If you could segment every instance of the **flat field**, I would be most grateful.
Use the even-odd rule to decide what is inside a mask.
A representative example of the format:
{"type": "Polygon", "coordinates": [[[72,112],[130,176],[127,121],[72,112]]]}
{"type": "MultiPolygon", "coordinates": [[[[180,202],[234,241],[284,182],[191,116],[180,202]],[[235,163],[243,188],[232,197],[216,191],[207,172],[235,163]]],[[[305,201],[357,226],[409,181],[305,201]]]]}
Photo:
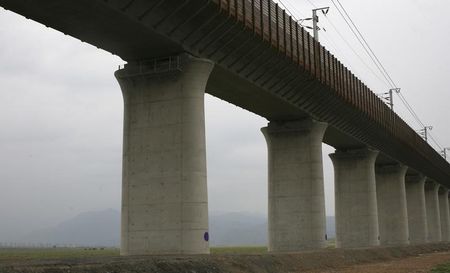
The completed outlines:
{"type": "MultiPolygon", "coordinates": [[[[0,261],[38,260],[76,259],[103,257],[119,257],[119,249],[115,248],[0,248],[0,261]]],[[[237,246],[235,247],[211,247],[211,254],[218,254],[216,255],[227,254],[234,255],[245,254],[249,255],[256,254],[267,254],[267,247],[263,246],[237,246]]]]}
{"type": "Polygon", "coordinates": [[[60,259],[70,259],[72,258],[77,259],[93,257],[110,256],[118,256],[120,251],[116,248],[0,248],[0,262],[5,261],[29,260],[60,259]]]}
{"type": "Polygon", "coordinates": [[[119,250],[115,248],[57,248],[35,249],[0,249],[0,273],[7,273],[103,273],[107,272],[112,273],[223,273],[293,273],[297,272],[324,273],[416,273],[450,273],[450,243],[440,243],[415,246],[395,247],[379,247],[367,249],[340,249],[330,248],[314,251],[297,253],[275,254],[267,253],[266,247],[217,247],[211,249],[211,255],[162,255],[123,257],[119,256],[119,250]]]}

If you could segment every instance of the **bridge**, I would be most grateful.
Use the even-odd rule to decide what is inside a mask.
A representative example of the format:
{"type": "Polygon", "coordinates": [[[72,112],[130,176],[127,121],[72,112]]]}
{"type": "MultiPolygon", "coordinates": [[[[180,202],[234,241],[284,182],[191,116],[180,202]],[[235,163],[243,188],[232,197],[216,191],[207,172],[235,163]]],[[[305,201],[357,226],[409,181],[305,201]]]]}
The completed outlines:
{"type": "Polygon", "coordinates": [[[122,255],[161,254],[194,254],[209,253],[208,212],[204,110],[205,92],[266,118],[270,122],[262,132],[267,141],[269,181],[269,252],[289,252],[322,248],[326,246],[325,215],[322,156],[322,141],[334,147],[337,151],[331,155],[335,170],[336,246],[344,248],[416,244],[450,240],[449,194],[450,180],[450,165],[441,156],[331,53],[315,40],[284,10],[270,0],[0,0],[0,6],[119,56],[128,63],[114,74],[122,89],[125,107],[123,151],[122,228],[121,251],[122,255]]]}

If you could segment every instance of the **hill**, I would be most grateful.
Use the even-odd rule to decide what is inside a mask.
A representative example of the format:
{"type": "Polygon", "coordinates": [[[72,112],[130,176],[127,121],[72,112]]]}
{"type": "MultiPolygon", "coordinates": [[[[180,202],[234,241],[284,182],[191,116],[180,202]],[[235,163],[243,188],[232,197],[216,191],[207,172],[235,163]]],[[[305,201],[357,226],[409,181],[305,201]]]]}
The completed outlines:
{"type": "MultiPolygon", "coordinates": [[[[120,213],[112,209],[90,212],[83,213],[54,227],[34,231],[23,237],[18,243],[31,244],[73,245],[80,246],[107,246],[105,247],[119,246],[120,242],[120,213]]],[[[211,246],[259,246],[267,244],[267,219],[265,215],[245,212],[222,213],[212,212],[210,215],[210,224],[211,246]]],[[[327,217],[327,229],[328,237],[332,239],[335,235],[334,226],[334,217],[327,217]]]]}

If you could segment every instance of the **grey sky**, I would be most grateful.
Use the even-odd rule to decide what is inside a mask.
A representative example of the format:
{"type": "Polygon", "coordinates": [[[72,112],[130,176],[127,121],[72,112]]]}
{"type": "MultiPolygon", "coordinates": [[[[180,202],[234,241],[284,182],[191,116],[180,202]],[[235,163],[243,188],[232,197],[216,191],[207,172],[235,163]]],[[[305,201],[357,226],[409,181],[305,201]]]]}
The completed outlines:
{"type": "MultiPolygon", "coordinates": [[[[81,212],[111,208],[119,209],[121,185],[121,158],[123,106],[120,89],[113,76],[118,65],[123,63],[120,58],[7,11],[0,10],[0,129],[0,241],[30,230],[56,224],[81,212]]],[[[450,146],[449,110],[450,58],[448,51],[450,47],[450,19],[446,14],[450,6],[450,2],[443,0],[427,0],[373,1],[341,0],[373,48],[424,122],[434,126],[434,136],[444,145],[450,146]]],[[[211,211],[243,211],[267,213],[267,181],[266,144],[259,129],[267,124],[266,120],[208,95],[206,101],[209,203],[211,211]]],[[[327,31],[321,34],[323,43],[375,91],[381,93],[387,89],[348,48],[326,19],[320,21],[327,31]]],[[[333,149],[325,146],[324,156],[327,214],[334,215],[333,176],[331,163],[327,156],[333,149]]],[[[375,69],[332,7],[329,18],[371,68],[375,69]]],[[[294,10],[298,17],[309,16],[311,7],[307,0],[283,0],[294,5],[303,15],[294,10]]],[[[402,106],[398,105],[398,112],[416,128],[415,124],[402,106]]],[[[318,6],[331,6],[330,0],[311,1],[318,6]]]]}

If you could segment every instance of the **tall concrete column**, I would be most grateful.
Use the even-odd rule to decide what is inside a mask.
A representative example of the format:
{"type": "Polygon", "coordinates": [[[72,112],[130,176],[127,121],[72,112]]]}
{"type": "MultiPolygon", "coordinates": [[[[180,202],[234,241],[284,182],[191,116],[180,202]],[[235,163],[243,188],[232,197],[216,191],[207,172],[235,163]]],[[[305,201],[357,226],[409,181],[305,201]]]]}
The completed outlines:
{"type": "Polygon", "coordinates": [[[378,152],[370,149],[362,149],[343,152],[342,150],[330,155],[333,162],[335,177],[335,203],[336,225],[336,246],[340,248],[351,248],[375,246],[379,245],[379,237],[375,171],[375,163],[378,152]]]}
{"type": "Polygon", "coordinates": [[[425,184],[425,194],[427,213],[428,235],[428,242],[440,242],[442,238],[441,231],[440,215],[439,204],[438,191],[440,186],[436,183],[428,180],[425,184]]]}
{"type": "Polygon", "coordinates": [[[450,241],[450,222],[449,205],[448,194],[449,196],[449,191],[448,189],[444,187],[440,187],[440,188],[438,192],[439,201],[439,205],[441,228],[442,241],[446,241],[446,242],[450,241]]]}
{"type": "Polygon", "coordinates": [[[378,217],[380,240],[380,245],[389,245],[393,246],[398,245],[409,245],[409,240],[408,221],[405,182],[405,178],[407,167],[403,165],[399,164],[398,165],[380,166],[376,166],[376,189],[377,195],[378,217]]]}
{"type": "Polygon", "coordinates": [[[307,119],[307,120],[287,122],[271,122],[268,127],[262,129],[268,148],[268,161],[269,179],[268,183],[269,205],[269,247],[270,252],[289,252],[312,249],[322,248],[326,246],[325,202],[324,195],[322,153],[322,141],[327,125],[323,123],[307,119]]]}
{"type": "Polygon", "coordinates": [[[192,254],[209,253],[208,236],[208,210],[206,164],[204,102],[204,93],[208,78],[213,68],[213,62],[184,55],[138,64],[129,64],[115,74],[123,92],[124,106],[123,171],[121,249],[121,255],[164,254],[192,254]]]}
{"type": "Polygon", "coordinates": [[[409,235],[411,244],[422,244],[427,243],[428,234],[427,213],[426,209],[425,192],[424,188],[425,186],[426,177],[419,175],[407,175],[405,184],[406,188],[407,203],[408,219],[409,235]]]}

